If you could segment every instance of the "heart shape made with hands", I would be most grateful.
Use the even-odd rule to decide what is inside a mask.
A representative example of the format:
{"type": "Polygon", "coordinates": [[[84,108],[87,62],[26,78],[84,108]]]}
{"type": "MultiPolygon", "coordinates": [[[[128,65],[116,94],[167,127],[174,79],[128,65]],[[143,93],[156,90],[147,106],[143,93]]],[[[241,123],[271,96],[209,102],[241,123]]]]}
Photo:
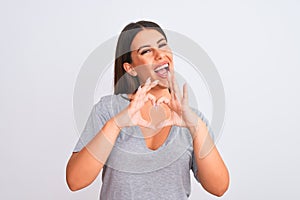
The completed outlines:
{"type": "Polygon", "coordinates": [[[167,110],[165,109],[168,109],[167,106],[157,105],[156,106],[152,106],[149,111],[148,116],[143,117],[145,120],[150,122],[150,126],[148,127],[144,127],[142,128],[144,136],[147,137],[151,137],[160,132],[163,128],[158,128],[158,124],[159,125],[167,120],[169,117],[167,114],[167,110]]]}

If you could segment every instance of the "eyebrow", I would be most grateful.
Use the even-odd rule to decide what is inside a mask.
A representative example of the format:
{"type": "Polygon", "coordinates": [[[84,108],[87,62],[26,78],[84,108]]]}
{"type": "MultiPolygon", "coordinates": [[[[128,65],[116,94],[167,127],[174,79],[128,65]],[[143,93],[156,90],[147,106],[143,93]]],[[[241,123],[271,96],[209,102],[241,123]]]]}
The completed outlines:
{"type": "Polygon", "coordinates": [[[161,38],[161,39],[157,41],[157,44],[164,40],[167,40],[165,38],[161,38]]]}
{"type": "MultiPolygon", "coordinates": [[[[149,47],[151,46],[149,45],[142,45],[144,46],[140,46],[137,50],[138,53],[142,48],[149,47]]],[[[158,40],[157,43],[158,44],[162,41],[167,39],[164,38],[162,38],[158,40]]]]}

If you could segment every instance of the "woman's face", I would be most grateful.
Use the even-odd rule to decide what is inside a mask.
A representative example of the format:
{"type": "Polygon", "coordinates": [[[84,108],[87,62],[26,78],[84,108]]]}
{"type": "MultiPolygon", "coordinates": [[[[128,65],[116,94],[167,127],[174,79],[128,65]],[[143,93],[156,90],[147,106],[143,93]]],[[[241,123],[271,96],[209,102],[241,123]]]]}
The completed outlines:
{"type": "Polygon", "coordinates": [[[148,77],[151,77],[151,81],[159,80],[159,85],[164,87],[168,87],[168,83],[167,79],[168,75],[168,71],[173,72],[174,68],[173,63],[173,55],[168,45],[166,40],[162,34],[155,30],[151,29],[144,29],[137,34],[133,40],[131,46],[132,54],[131,52],[132,61],[131,66],[135,71],[142,85],[148,77]]]}

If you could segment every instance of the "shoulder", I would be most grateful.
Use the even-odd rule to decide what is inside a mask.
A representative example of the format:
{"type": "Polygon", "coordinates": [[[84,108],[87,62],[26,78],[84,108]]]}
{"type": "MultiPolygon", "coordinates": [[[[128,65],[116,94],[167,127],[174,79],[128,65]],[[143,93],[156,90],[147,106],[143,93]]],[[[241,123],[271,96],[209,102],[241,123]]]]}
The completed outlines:
{"type": "Polygon", "coordinates": [[[210,124],[210,122],[207,118],[202,112],[195,108],[191,108],[199,117],[206,125],[208,129],[208,131],[211,136],[214,141],[216,137],[214,132],[210,124]]]}
{"type": "Polygon", "coordinates": [[[106,95],[101,97],[100,100],[94,105],[100,106],[98,105],[105,104],[113,102],[117,102],[121,97],[121,95],[109,94],[111,95],[106,95]]]}
{"type": "Polygon", "coordinates": [[[208,123],[208,121],[204,114],[202,112],[195,108],[191,107],[192,111],[196,113],[201,119],[202,120],[206,123],[208,123]]]}
{"type": "Polygon", "coordinates": [[[115,111],[123,108],[130,102],[126,99],[126,95],[125,94],[121,94],[115,95],[116,94],[112,94],[110,95],[106,95],[101,97],[100,99],[94,106],[96,110],[115,111]]]}

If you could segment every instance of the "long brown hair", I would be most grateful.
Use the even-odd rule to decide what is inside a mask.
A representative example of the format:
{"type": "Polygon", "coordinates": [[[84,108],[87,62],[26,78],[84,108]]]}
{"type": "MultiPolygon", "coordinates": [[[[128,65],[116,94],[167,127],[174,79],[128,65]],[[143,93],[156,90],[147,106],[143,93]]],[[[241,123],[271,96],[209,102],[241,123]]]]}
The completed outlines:
{"type": "Polygon", "coordinates": [[[115,55],[114,76],[114,94],[119,94],[123,93],[127,94],[134,93],[140,84],[137,76],[131,76],[124,70],[123,65],[125,62],[132,63],[131,52],[131,44],[135,36],[141,31],[145,29],[152,29],[156,30],[162,34],[167,41],[167,38],[164,32],[159,25],[153,22],[149,21],[139,21],[137,22],[128,24],[122,31],[118,39],[115,55]]]}

